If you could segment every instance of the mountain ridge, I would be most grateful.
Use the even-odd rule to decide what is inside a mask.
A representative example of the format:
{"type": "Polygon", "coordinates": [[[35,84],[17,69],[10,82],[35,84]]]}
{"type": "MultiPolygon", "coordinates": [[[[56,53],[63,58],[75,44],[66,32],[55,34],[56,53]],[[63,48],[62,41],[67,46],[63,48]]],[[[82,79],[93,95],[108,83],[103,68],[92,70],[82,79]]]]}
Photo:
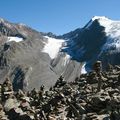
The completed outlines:
{"type": "MultiPolygon", "coordinates": [[[[97,60],[101,60],[103,63],[104,69],[106,68],[108,63],[113,64],[120,64],[120,59],[119,54],[120,56],[119,43],[120,39],[119,38],[120,25],[118,21],[113,21],[105,17],[94,17],[82,28],[78,28],[68,33],[58,36],[50,32],[48,33],[39,32],[25,25],[10,23],[8,22],[4,24],[0,22],[0,38],[1,42],[0,47],[0,71],[1,79],[4,79],[5,75],[8,74],[13,82],[14,86],[17,86],[13,89],[31,89],[35,87],[39,88],[38,87],[43,84],[49,88],[56,82],[60,75],[63,75],[66,81],[73,81],[75,78],[80,76],[81,72],[85,73],[87,71],[91,71],[93,63],[97,60]]],[[[1,19],[2,22],[5,21],[1,19]]]]}

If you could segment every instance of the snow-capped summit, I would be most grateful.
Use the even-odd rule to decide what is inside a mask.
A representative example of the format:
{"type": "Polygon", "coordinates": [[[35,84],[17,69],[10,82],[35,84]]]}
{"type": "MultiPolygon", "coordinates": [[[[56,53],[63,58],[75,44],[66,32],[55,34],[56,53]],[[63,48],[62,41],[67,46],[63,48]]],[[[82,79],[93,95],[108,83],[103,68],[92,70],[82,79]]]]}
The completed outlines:
{"type": "Polygon", "coordinates": [[[76,30],[64,35],[64,37],[69,36],[70,36],[68,39],[70,40],[67,47],[66,52],[72,56],[72,58],[78,61],[86,63],[85,68],[89,69],[96,60],[102,60],[102,61],[106,67],[107,63],[115,64],[119,64],[120,62],[119,63],[120,57],[119,59],[120,53],[120,21],[114,20],[112,20],[104,16],[94,16],[81,30],[80,28],[77,32],[76,30]]]}
{"type": "Polygon", "coordinates": [[[112,20],[104,16],[94,16],[88,23],[85,27],[85,29],[91,29],[91,25],[92,27],[94,23],[95,22],[97,21],[98,22],[100,26],[104,27],[104,31],[106,35],[106,42],[101,49],[102,49],[101,54],[104,50],[105,51],[112,48],[112,50],[120,49],[120,21],[112,20]]]}
{"type": "Polygon", "coordinates": [[[89,29],[94,22],[96,21],[102,26],[106,28],[106,31],[109,31],[107,30],[111,28],[107,28],[114,22],[108,18],[104,16],[94,16],[88,23],[85,27],[85,28],[89,29]]]}
{"type": "Polygon", "coordinates": [[[115,51],[117,48],[120,49],[120,21],[113,20],[106,18],[108,17],[102,16],[96,16],[92,18],[92,22],[94,22],[96,19],[99,23],[99,24],[105,28],[105,30],[104,30],[106,34],[107,39],[105,44],[103,45],[102,50],[107,50],[113,48],[115,51]]]}
{"type": "Polygon", "coordinates": [[[97,20],[111,20],[105,16],[94,16],[92,19],[92,21],[97,20]]]}
{"type": "Polygon", "coordinates": [[[105,30],[106,34],[107,32],[111,32],[109,31],[111,30],[115,27],[113,26],[116,26],[118,30],[120,27],[120,21],[114,20],[112,20],[104,16],[94,16],[88,23],[85,27],[86,28],[88,28],[96,21],[102,26],[106,29],[105,30]]]}

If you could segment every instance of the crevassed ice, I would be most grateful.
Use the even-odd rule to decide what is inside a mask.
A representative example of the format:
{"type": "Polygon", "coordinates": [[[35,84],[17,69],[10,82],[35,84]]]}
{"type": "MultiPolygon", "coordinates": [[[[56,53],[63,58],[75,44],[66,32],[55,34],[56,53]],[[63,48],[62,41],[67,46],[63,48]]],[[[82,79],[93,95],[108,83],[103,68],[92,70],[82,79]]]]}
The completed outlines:
{"type": "Polygon", "coordinates": [[[46,42],[45,45],[42,51],[43,52],[48,53],[52,60],[53,59],[57,56],[57,55],[59,51],[62,46],[62,45],[64,42],[64,40],[62,39],[56,39],[51,37],[45,36],[46,39],[47,37],[48,42],[47,40],[47,44],[46,42]]]}
{"type": "Polygon", "coordinates": [[[17,37],[8,37],[8,41],[6,42],[16,41],[14,42],[19,42],[23,41],[23,38],[17,37]]]}

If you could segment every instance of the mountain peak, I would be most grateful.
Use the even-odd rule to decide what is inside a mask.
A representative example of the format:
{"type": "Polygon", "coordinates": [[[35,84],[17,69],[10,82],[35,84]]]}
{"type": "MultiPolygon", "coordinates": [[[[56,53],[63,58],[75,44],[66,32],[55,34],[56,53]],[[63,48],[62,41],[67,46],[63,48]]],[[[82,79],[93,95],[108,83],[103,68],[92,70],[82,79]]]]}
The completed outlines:
{"type": "Polygon", "coordinates": [[[110,19],[104,16],[94,16],[92,19],[92,21],[97,20],[106,20],[104,21],[108,20],[109,22],[110,19]]]}
{"type": "Polygon", "coordinates": [[[2,18],[0,18],[0,22],[2,26],[3,25],[9,28],[11,28],[12,25],[13,24],[8,21],[2,18]]]}
{"type": "Polygon", "coordinates": [[[85,28],[89,29],[92,24],[96,21],[98,22],[100,26],[102,26],[106,28],[109,28],[114,21],[113,21],[110,19],[104,16],[94,16],[88,23],[85,27],[85,28]]]}
{"type": "Polygon", "coordinates": [[[27,25],[23,23],[18,23],[19,26],[23,26],[24,27],[25,26],[26,28],[27,25]]]}
{"type": "Polygon", "coordinates": [[[0,23],[6,22],[5,21],[5,19],[1,18],[0,19],[0,23]]]}

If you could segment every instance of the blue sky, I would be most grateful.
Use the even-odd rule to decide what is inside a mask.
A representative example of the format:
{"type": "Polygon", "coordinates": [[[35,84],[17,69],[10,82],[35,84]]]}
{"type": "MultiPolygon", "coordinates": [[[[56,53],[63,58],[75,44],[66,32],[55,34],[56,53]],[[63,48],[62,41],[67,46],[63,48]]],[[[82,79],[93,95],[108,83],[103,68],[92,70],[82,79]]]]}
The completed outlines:
{"type": "Polygon", "coordinates": [[[7,19],[9,21],[17,23],[24,23],[39,31],[46,32],[52,32],[56,34],[61,34],[66,33],[79,27],[83,27],[92,17],[96,15],[99,16],[106,16],[109,18],[116,20],[120,20],[120,0],[0,0],[0,17],[7,19]]]}

